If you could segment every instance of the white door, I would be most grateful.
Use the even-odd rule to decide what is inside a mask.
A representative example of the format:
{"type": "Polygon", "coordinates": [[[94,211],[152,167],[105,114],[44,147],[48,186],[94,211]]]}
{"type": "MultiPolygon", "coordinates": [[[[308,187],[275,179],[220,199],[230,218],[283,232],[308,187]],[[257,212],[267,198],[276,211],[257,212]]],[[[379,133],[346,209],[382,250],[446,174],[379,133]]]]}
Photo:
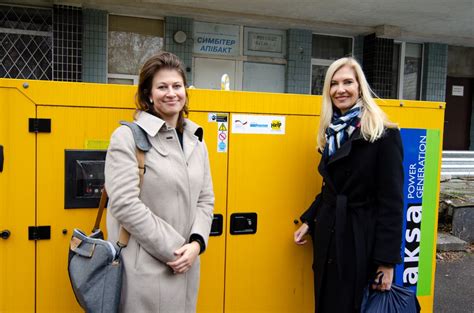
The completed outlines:
{"type": "Polygon", "coordinates": [[[240,84],[236,82],[236,78],[238,78],[238,75],[236,75],[236,61],[234,60],[215,59],[205,58],[194,58],[194,80],[193,80],[195,88],[208,89],[214,89],[221,90],[221,79],[223,74],[227,74],[229,76],[230,86],[230,90],[240,90],[240,84]]]}

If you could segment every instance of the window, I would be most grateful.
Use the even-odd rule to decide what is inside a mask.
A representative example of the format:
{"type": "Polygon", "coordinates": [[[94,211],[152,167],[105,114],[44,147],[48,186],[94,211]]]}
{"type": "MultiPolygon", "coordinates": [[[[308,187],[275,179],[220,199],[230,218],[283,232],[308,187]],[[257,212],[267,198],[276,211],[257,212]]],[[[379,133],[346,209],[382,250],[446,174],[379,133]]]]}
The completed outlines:
{"type": "Polygon", "coordinates": [[[324,82],[326,72],[328,68],[332,61],[320,60],[314,60],[313,58],[312,62],[311,81],[311,94],[316,95],[321,95],[322,93],[324,82]]]}
{"type": "Polygon", "coordinates": [[[326,72],[329,66],[334,60],[347,56],[352,55],[353,47],[353,39],[350,37],[342,37],[323,35],[314,34],[312,40],[312,59],[311,64],[312,68],[311,73],[311,94],[321,95],[322,93],[323,85],[326,72]]]}
{"type": "Polygon", "coordinates": [[[318,59],[335,60],[352,54],[352,38],[348,37],[340,37],[324,35],[313,35],[312,42],[312,58],[318,59]]]}
{"type": "Polygon", "coordinates": [[[108,50],[108,82],[116,84],[137,84],[139,71],[144,62],[150,57],[163,49],[164,24],[162,20],[149,19],[123,16],[109,15],[108,50]]]}
{"type": "Polygon", "coordinates": [[[53,80],[53,67],[52,62],[53,56],[53,52],[52,48],[53,44],[52,10],[9,6],[0,5],[0,78],[32,79],[49,80],[53,80]]]}
{"type": "Polygon", "coordinates": [[[394,98],[410,100],[421,100],[422,62],[423,44],[409,43],[401,42],[403,43],[395,43],[393,55],[392,73],[393,77],[392,97],[394,98]]]}

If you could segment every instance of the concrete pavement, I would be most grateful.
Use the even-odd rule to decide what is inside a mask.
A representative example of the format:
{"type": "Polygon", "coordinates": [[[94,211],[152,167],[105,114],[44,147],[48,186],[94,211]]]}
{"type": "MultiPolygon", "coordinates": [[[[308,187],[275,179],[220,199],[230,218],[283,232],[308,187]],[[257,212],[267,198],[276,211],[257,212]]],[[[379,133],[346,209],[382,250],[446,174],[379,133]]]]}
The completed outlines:
{"type": "Polygon", "coordinates": [[[474,252],[472,248],[468,248],[468,252],[449,252],[439,253],[439,256],[443,258],[442,260],[438,258],[437,261],[435,281],[434,313],[474,313],[474,252]]]}

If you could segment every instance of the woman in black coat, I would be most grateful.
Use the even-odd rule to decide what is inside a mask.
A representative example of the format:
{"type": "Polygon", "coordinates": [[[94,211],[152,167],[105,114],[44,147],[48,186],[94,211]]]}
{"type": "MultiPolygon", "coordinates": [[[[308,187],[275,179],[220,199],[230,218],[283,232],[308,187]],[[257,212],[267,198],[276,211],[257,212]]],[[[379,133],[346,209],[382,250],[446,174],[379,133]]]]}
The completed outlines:
{"type": "Polygon", "coordinates": [[[360,66],[353,58],[344,58],[336,61],[328,68],[323,89],[323,103],[318,138],[318,148],[323,154],[318,169],[323,178],[322,191],[301,218],[303,225],[294,233],[294,241],[298,244],[306,244],[305,234],[312,234],[314,255],[313,266],[314,273],[315,313],[349,313],[360,312],[363,290],[379,271],[383,273],[382,284],[371,286],[382,291],[390,289],[394,274],[394,265],[400,262],[400,250],[402,234],[403,184],[403,154],[400,133],[396,124],[389,122],[384,113],[373,100],[371,90],[360,66]]]}

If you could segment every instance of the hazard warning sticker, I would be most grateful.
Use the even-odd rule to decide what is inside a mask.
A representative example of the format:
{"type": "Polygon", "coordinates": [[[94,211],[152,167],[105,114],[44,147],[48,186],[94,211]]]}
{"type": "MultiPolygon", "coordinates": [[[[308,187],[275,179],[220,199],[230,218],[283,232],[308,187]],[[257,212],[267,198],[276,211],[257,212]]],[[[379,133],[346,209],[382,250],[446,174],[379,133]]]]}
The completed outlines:
{"type": "Polygon", "coordinates": [[[217,124],[217,152],[220,153],[227,153],[228,141],[228,117],[227,113],[213,113],[211,114],[215,114],[215,121],[217,124]]]}

